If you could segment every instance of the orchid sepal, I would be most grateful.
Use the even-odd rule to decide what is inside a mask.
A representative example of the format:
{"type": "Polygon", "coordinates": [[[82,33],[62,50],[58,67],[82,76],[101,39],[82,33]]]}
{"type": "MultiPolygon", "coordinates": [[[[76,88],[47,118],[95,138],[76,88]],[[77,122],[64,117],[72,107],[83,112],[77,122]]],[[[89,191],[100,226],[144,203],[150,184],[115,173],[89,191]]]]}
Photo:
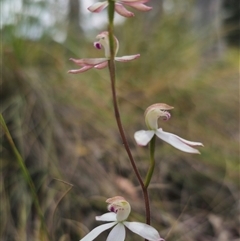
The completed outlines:
{"type": "Polygon", "coordinates": [[[135,54],[137,55],[131,55],[119,57],[115,57],[115,61],[122,62],[127,62],[133,60],[134,60],[140,57],[140,54],[135,54]]]}
{"type": "Polygon", "coordinates": [[[79,241],[91,241],[93,240],[99,235],[106,230],[109,229],[115,225],[116,225],[117,222],[111,222],[113,223],[109,223],[103,224],[95,228],[90,232],[83,238],[79,241]]]}
{"type": "Polygon", "coordinates": [[[134,2],[130,3],[132,2],[129,3],[125,2],[125,4],[134,8],[140,11],[147,12],[145,11],[149,11],[153,8],[151,7],[150,7],[142,3],[134,2]]]}
{"type": "Polygon", "coordinates": [[[119,3],[115,3],[115,11],[120,15],[124,17],[131,18],[129,17],[134,17],[134,13],[131,12],[126,9],[123,5],[119,3]]]}
{"type": "Polygon", "coordinates": [[[135,132],[134,136],[135,140],[136,141],[138,145],[142,146],[146,146],[150,141],[153,137],[155,133],[155,131],[153,130],[141,130],[136,132],[135,132]]]}
{"type": "Polygon", "coordinates": [[[99,13],[100,12],[108,6],[108,1],[103,1],[105,2],[99,2],[95,3],[89,7],[88,6],[88,10],[95,13],[99,13]]]}
{"type": "Polygon", "coordinates": [[[199,142],[197,142],[189,141],[178,136],[174,134],[168,132],[164,132],[161,127],[154,133],[161,139],[174,147],[176,147],[175,148],[187,153],[200,154],[199,150],[198,150],[192,147],[203,146],[203,144],[199,142]]]}
{"type": "Polygon", "coordinates": [[[128,229],[137,234],[150,241],[164,241],[164,239],[160,238],[159,234],[156,229],[147,224],[138,222],[129,222],[125,221],[124,224],[128,229]]]}
{"type": "Polygon", "coordinates": [[[126,236],[126,231],[123,223],[117,223],[117,224],[111,231],[108,236],[106,241],[124,241],[126,236]]]}
{"type": "Polygon", "coordinates": [[[89,65],[94,66],[98,64],[100,64],[107,61],[109,59],[107,58],[92,58],[78,59],[70,58],[69,60],[80,66],[82,66],[89,65]]]}
{"type": "Polygon", "coordinates": [[[95,66],[93,67],[97,69],[102,69],[107,67],[108,63],[107,61],[105,62],[104,62],[95,66]]]}
{"type": "Polygon", "coordinates": [[[89,65],[88,67],[87,65],[81,68],[82,69],[69,70],[68,73],[73,74],[83,73],[84,72],[94,67],[89,65]]]}
{"type": "Polygon", "coordinates": [[[107,213],[106,213],[100,216],[96,216],[96,221],[117,221],[116,215],[117,214],[113,212],[109,212],[107,213]]]}

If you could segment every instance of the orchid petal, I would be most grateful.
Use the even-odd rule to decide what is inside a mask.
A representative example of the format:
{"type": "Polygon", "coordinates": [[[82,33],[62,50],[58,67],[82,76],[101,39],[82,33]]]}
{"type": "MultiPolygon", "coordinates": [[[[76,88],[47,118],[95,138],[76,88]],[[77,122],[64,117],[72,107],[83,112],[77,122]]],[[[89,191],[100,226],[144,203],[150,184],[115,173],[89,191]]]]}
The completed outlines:
{"type": "Polygon", "coordinates": [[[94,58],[78,59],[70,58],[69,60],[73,61],[76,64],[80,66],[85,65],[94,65],[92,66],[99,64],[100,64],[108,60],[108,58],[94,58]]]}
{"type": "Polygon", "coordinates": [[[136,141],[138,145],[143,146],[147,145],[152,138],[155,133],[155,131],[151,130],[146,130],[148,131],[142,130],[135,132],[134,136],[135,140],[136,141]]]}
{"type": "Polygon", "coordinates": [[[119,14],[124,17],[133,17],[134,15],[135,14],[131,12],[126,9],[122,4],[116,3],[115,4],[115,11],[119,14]]]}
{"type": "Polygon", "coordinates": [[[82,73],[94,67],[92,66],[86,66],[88,65],[84,66],[83,68],[74,70],[69,70],[68,73],[75,74],[82,73]]]}
{"type": "Polygon", "coordinates": [[[126,232],[124,225],[122,223],[118,223],[111,231],[108,236],[106,241],[123,241],[125,240],[126,232]]]}
{"type": "Polygon", "coordinates": [[[141,3],[145,3],[150,1],[148,0],[123,0],[119,1],[123,4],[134,3],[136,2],[141,3]]]}
{"type": "Polygon", "coordinates": [[[128,222],[126,221],[122,223],[133,232],[146,239],[150,241],[159,241],[163,240],[160,236],[157,230],[149,225],[143,223],[137,222],[128,222]]]}
{"type": "Polygon", "coordinates": [[[140,54],[135,54],[137,55],[131,55],[119,57],[115,57],[115,60],[121,62],[126,62],[136,59],[140,57],[140,54]]]}
{"type": "Polygon", "coordinates": [[[184,152],[190,153],[194,153],[199,154],[201,153],[196,149],[191,147],[192,146],[203,146],[203,144],[199,142],[194,142],[186,140],[178,136],[171,133],[165,132],[160,128],[156,131],[156,134],[159,138],[173,146],[178,149],[184,152]]]}
{"type": "Polygon", "coordinates": [[[136,2],[132,2],[128,3],[130,2],[125,2],[125,4],[134,8],[140,11],[148,11],[152,9],[152,7],[150,7],[142,3],[136,2]]]}
{"type": "Polygon", "coordinates": [[[95,228],[83,238],[79,241],[91,241],[95,239],[96,237],[104,231],[108,229],[109,229],[114,226],[117,222],[113,222],[111,223],[103,224],[95,228]]]}
{"type": "Polygon", "coordinates": [[[102,69],[106,67],[108,64],[107,60],[106,62],[104,62],[95,66],[93,67],[97,69],[102,69]]]}
{"type": "Polygon", "coordinates": [[[100,12],[108,6],[108,2],[106,1],[102,2],[98,2],[94,4],[89,7],[88,6],[88,10],[95,13],[99,13],[100,12]]]}
{"type": "Polygon", "coordinates": [[[109,213],[106,213],[100,216],[96,216],[96,220],[99,221],[116,221],[117,220],[116,217],[116,213],[111,212],[107,212],[109,213]]]}

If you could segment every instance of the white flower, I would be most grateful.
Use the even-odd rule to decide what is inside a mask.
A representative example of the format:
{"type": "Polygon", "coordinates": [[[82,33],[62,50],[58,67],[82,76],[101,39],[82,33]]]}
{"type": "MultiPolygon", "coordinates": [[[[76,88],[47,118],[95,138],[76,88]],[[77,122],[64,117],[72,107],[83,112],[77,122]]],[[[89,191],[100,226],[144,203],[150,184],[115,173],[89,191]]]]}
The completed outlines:
{"type": "Polygon", "coordinates": [[[168,132],[163,132],[162,128],[158,128],[158,121],[159,117],[163,117],[164,120],[168,120],[171,116],[169,112],[167,111],[173,109],[173,107],[163,103],[158,103],[152,105],[146,109],[145,114],[145,121],[147,126],[149,130],[143,130],[137,131],[134,135],[134,137],[138,145],[143,146],[147,145],[153,137],[155,133],[160,139],[161,139],[166,142],[178,149],[184,152],[200,154],[200,152],[196,149],[192,147],[199,146],[203,146],[203,144],[199,142],[195,142],[186,140],[178,136],[168,132]]]}
{"type": "Polygon", "coordinates": [[[125,241],[126,232],[125,227],[126,227],[133,232],[150,241],[165,241],[160,236],[157,230],[149,225],[143,223],[137,222],[131,222],[125,221],[128,217],[131,211],[130,205],[123,197],[118,196],[111,198],[107,199],[106,202],[109,203],[108,208],[109,212],[95,218],[98,221],[106,221],[111,223],[103,224],[95,228],[83,238],[79,241],[92,241],[100,234],[104,231],[113,227],[108,236],[107,241],[125,241]]]}

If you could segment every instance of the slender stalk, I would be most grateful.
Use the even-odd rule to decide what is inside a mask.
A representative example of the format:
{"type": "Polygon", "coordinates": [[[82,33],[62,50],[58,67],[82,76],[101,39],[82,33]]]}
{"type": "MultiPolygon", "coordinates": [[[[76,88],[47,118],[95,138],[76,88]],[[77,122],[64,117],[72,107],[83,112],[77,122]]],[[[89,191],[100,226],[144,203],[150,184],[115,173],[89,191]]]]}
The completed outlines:
{"type": "Polygon", "coordinates": [[[148,224],[150,224],[150,208],[148,192],[147,187],[145,186],[141,176],[135,162],[130,149],[124,130],[122,123],[119,109],[117,99],[115,81],[116,83],[115,70],[115,64],[114,59],[115,55],[114,42],[114,36],[113,34],[114,26],[113,22],[114,18],[114,1],[110,0],[108,0],[109,2],[108,14],[109,18],[109,24],[108,28],[109,36],[110,54],[111,54],[109,62],[108,60],[109,75],[110,73],[111,86],[113,102],[115,117],[119,131],[123,144],[124,147],[128,155],[131,164],[137,178],[141,187],[143,193],[145,206],[146,222],[148,224]]]}
{"type": "Polygon", "coordinates": [[[150,209],[148,193],[147,186],[145,186],[143,182],[140,174],[136,165],[129,146],[122,124],[119,110],[117,101],[115,85],[115,74],[114,61],[113,63],[110,59],[109,61],[109,69],[111,81],[111,87],[112,91],[113,103],[115,115],[116,120],[119,131],[123,144],[124,147],[127,153],[132,166],[138,180],[140,184],[141,188],[143,192],[145,204],[146,218],[146,223],[149,224],[150,224],[150,209]]]}
{"type": "Polygon", "coordinates": [[[155,166],[154,151],[155,153],[155,144],[156,136],[154,135],[150,142],[149,150],[150,154],[150,164],[145,180],[144,184],[146,189],[149,185],[152,177],[155,166]]]}
{"type": "Polygon", "coordinates": [[[58,200],[53,211],[52,216],[52,223],[50,227],[52,239],[54,240],[54,220],[56,211],[58,206],[65,196],[70,192],[73,187],[73,184],[67,182],[56,178],[53,179],[60,182],[62,182],[64,184],[68,185],[69,187],[58,200]]]}
{"type": "Polygon", "coordinates": [[[37,194],[35,186],[29,173],[19,152],[15,145],[15,144],[10,133],[3,117],[1,113],[0,115],[0,124],[13,151],[15,155],[19,165],[22,171],[24,177],[30,188],[30,189],[33,199],[34,204],[37,210],[38,215],[40,218],[42,227],[46,234],[49,240],[51,240],[50,235],[48,232],[45,222],[43,213],[41,209],[37,194]]]}

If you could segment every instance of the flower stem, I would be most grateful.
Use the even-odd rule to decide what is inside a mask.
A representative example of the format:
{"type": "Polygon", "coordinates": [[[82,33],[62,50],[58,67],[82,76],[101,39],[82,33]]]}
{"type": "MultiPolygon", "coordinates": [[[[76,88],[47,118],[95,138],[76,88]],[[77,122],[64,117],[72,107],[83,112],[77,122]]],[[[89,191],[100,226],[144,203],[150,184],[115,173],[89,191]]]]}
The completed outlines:
{"type": "Polygon", "coordinates": [[[149,185],[152,177],[155,166],[154,151],[155,153],[155,144],[156,136],[154,135],[150,142],[150,148],[149,146],[150,156],[150,164],[145,180],[144,184],[145,188],[148,188],[149,185]]]}
{"type": "Polygon", "coordinates": [[[109,36],[110,58],[108,62],[109,74],[110,74],[111,86],[113,102],[115,117],[119,131],[123,144],[128,156],[133,169],[141,187],[143,193],[145,206],[146,222],[148,224],[150,224],[150,206],[149,201],[148,190],[143,181],[135,162],[130,149],[124,130],[122,123],[119,109],[117,99],[115,81],[116,83],[115,70],[115,64],[114,59],[115,55],[114,44],[114,26],[113,22],[114,18],[114,1],[110,0],[108,0],[109,4],[108,12],[109,20],[109,24],[108,28],[109,36]]]}
{"type": "MultiPolygon", "coordinates": [[[[31,177],[24,163],[23,159],[18,150],[16,147],[8,128],[2,115],[1,113],[0,118],[0,124],[4,133],[5,133],[7,139],[12,149],[20,167],[23,173],[23,175],[30,188],[30,189],[35,207],[36,207],[38,215],[39,216],[41,221],[41,225],[44,231],[48,238],[48,240],[51,240],[50,235],[48,231],[44,220],[44,216],[42,211],[40,205],[37,194],[35,186],[31,177]]],[[[42,239],[42,240],[46,240],[43,236],[42,239]]]]}
{"type": "MultiPolygon", "coordinates": [[[[114,29],[114,18],[115,6],[115,2],[112,0],[108,0],[109,4],[108,9],[108,13],[109,23],[108,27],[109,39],[110,57],[109,63],[112,62],[113,68],[114,70],[113,75],[114,85],[115,83],[115,70],[114,59],[115,55],[114,42],[114,33],[113,35],[114,29]]],[[[112,78],[111,79],[112,81],[112,78]]]]}
{"type": "Polygon", "coordinates": [[[109,60],[109,69],[111,81],[111,87],[112,91],[113,103],[115,115],[115,117],[119,131],[123,144],[127,153],[132,166],[138,180],[140,184],[144,197],[145,205],[146,219],[146,223],[150,225],[150,209],[148,193],[147,186],[144,185],[142,178],[135,163],[133,156],[132,156],[130,148],[123,128],[119,110],[117,101],[115,83],[115,66],[113,61],[109,60]]]}

